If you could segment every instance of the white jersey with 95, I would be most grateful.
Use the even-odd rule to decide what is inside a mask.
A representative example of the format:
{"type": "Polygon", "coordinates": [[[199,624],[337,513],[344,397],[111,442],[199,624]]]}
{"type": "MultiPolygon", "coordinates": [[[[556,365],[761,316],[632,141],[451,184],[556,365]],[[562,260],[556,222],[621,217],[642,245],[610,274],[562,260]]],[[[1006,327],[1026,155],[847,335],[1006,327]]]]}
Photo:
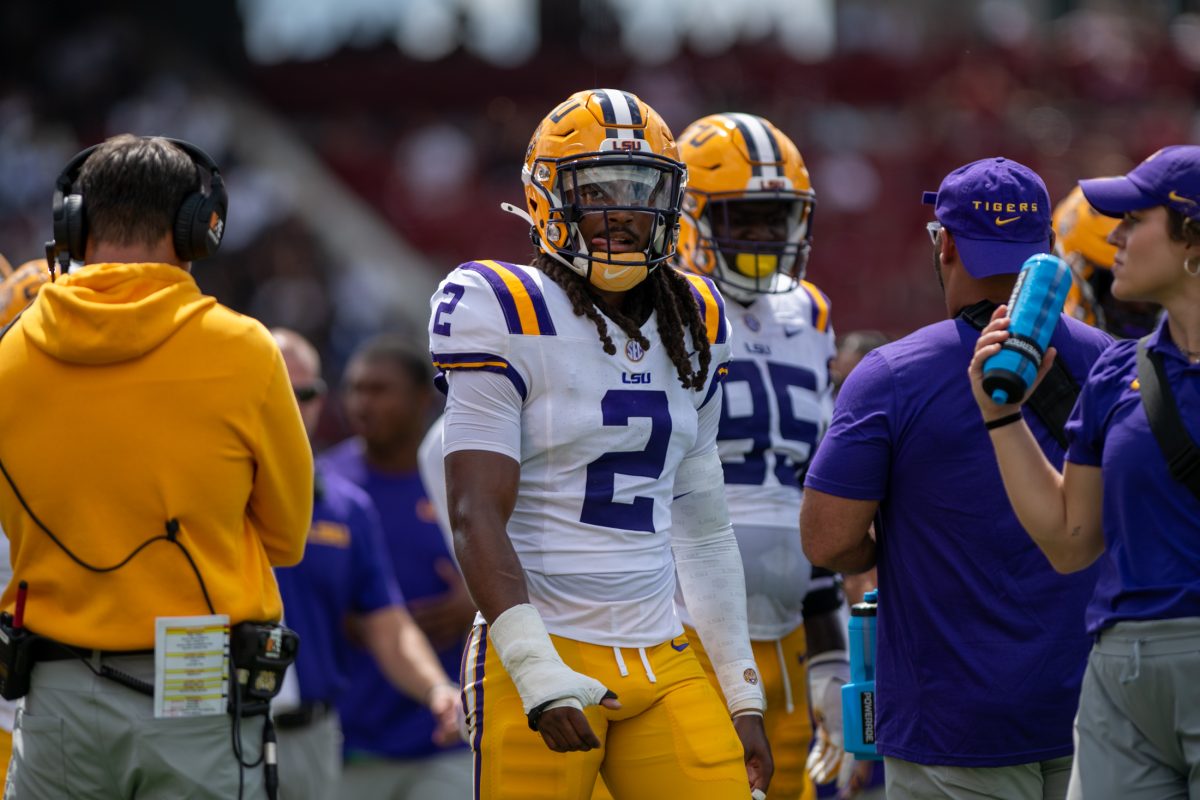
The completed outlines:
{"type": "Polygon", "coordinates": [[[646,647],[669,640],[682,630],[673,610],[674,572],[670,543],[672,493],[677,467],[686,456],[713,450],[720,405],[719,377],[729,356],[728,327],[721,295],[707,278],[688,276],[708,333],[712,355],[707,384],[702,390],[684,389],[658,335],[655,314],[640,329],[650,346],[644,349],[610,322],[607,328],[618,352],[605,354],[593,321],[575,315],[566,293],[538,269],[495,261],[479,261],[461,265],[444,280],[431,300],[430,345],[434,362],[449,386],[445,453],[476,448],[508,454],[520,463],[518,495],[507,531],[526,574],[531,599],[552,634],[607,646],[646,647]],[[519,435],[494,434],[479,409],[456,407],[455,380],[476,381],[494,381],[487,393],[519,417],[519,435]],[[456,415],[468,422],[454,432],[456,415]]]}
{"type": "MultiPolygon", "coordinates": [[[[811,566],[802,551],[798,527],[803,474],[831,420],[833,406],[828,364],[836,351],[828,298],[813,284],[803,281],[790,292],[757,295],[749,305],[730,303],[727,309],[734,349],[722,388],[723,400],[718,440],[726,487],[726,496],[746,575],[748,619],[752,640],[781,639],[803,623],[803,601],[810,588],[811,566]]],[[[680,615],[690,622],[680,596],[680,615]]]]}

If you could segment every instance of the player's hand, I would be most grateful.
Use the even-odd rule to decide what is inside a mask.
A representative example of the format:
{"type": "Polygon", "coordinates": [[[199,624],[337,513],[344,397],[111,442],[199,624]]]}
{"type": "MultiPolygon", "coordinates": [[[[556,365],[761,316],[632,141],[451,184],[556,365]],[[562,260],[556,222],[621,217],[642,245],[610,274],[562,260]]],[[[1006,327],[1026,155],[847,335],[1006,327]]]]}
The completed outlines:
{"type": "Polygon", "coordinates": [[[766,793],[773,775],[774,767],[773,758],[761,715],[756,713],[747,713],[734,717],[733,724],[744,750],[744,757],[750,789],[766,793]]]}
{"type": "MultiPolygon", "coordinates": [[[[999,352],[1003,343],[1010,335],[1008,330],[1011,320],[1008,314],[1008,307],[1002,304],[996,308],[988,325],[984,327],[976,344],[974,353],[968,372],[973,394],[985,421],[995,420],[1020,412],[1021,402],[997,405],[983,388],[983,366],[987,359],[999,352]]],[[[1036,377],[1025,398],[1035,390],[1051,367],[1057,354],[1055,348],[1048,347],[1036,377]]]]}
{"type": "Polygon", "coordinates": [[[433,740],[438,746],[445,747],[455,744],[462,740],[460,723],[462,719],[460,688],[452,684],[445,683],[434,686],[428,693],[427,704],[434,717],[435,725],[433,740]]]}
{"type": "Polygon", "coordinates": [[[843,789],[849,785],[855,759],[844,751],[844,739],[841,688],[849,682],[849,666],[845,651],[833,650],[814,655],[808,662],[808,674],[810,705],[814,720],[814,744],[809,754],[806,767],[815,784],[824,784],[836,779],[838,788],[843,789]]]}
{"type": "Polygon", "coordinates": [[[844,741],[840,721],[836,727],[829,724],[827,720],[817,719],[814,730],[814,743],[809,755],[806,767],[815,784],[824,784],[835,780],[839,793],[839,798],[844,796],[853,797],[846,793],[855,773],[856,759],[844,750],[844,741]]]}
{"type": "MultiPolygon", "coordinates": [[[[569,699],[561,701],[562,705],[553,704],[539,715],[537,723],[537,729],[549,749],[555,752],[583,752],[602,746],[576,701],[569,699]]],[[[609,690],[599,705],[614,711],[622,707],[614,693],[609,690]]]]}
{"type": "Polygon", "coordinates": [[[411,615],[436,650],[443,650],[459,642],[464,638],[472,623],[476,609],[458,569],[449,559],[441,558],[435,562],[434,569],[447,585],[447,591],[438,596],[413,599],[406,604],[411,615]]]}

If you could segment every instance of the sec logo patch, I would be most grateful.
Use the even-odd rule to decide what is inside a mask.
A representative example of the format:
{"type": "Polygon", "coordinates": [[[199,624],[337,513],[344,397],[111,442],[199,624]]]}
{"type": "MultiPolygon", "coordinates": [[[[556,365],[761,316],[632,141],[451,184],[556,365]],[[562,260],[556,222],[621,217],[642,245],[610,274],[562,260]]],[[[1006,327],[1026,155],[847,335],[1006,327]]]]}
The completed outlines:
{"type": "Polygon", "coordinates": [[[756,671],[751,668],[746,668],[743,673],[743,679],[748,684],[755,685],[759,683],[759,678],[756,671]]]}
{"type": "Polygon", "coordinates": [[[625,353],[628,359],[634,362],[640,361],[645,355],[645,351],[641,344],[635,340],[629,340],[625,347],[625,353]]]}

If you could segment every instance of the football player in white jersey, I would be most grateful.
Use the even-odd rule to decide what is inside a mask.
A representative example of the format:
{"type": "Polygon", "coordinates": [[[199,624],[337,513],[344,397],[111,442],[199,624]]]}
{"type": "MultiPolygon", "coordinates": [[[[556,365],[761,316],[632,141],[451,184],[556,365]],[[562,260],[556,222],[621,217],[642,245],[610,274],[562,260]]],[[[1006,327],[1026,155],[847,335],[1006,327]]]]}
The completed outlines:
{"type": "Polygon", "coordinates": [[[443,444],[450,521],[463,574],[481,613],[464,655],[464,703],[476,763],[476,798],[586,800],[600,772],[617,800],[671,796],[739,800],[766,791],[774,767],[761,721],[765,703],[746,625],[744,574],[727,512],[715,438],[721,403],[718,380],[730,352],[722,297],[710,280],[671,270],[685,176],[672,135],[657,113],[630,93],[599,88],[574,94],[545,117],[530,142],[522,172],[528,213],[506,207],[528,220],[537,252],[532,267],[488,260],[464,264],[447,276],[431,300],[431,354],[449,387],[443,444]],[[708,681],[674,612],[675,574],[717,672],[725,701],[708,681]]]}
{"type": "MultiPolygon", "coordinates": [[[[815,791],[807,771],[821,783],[842,773],[840,686],[848,680],[848,666],[838,613],[843,599],[833,574],[813,568],[803,554],[798,526],[804,471],[832,416],[832,394],[828,366],[836,351],[828,298],[803,278],[810,248],[815,198],[806,166],[794,143],[766,119],[741,112],[707,116],[690,125],[679,139],[681,157],[689,171],[679,251],[684,269],[714,279],[727,299],[733,342],[732,360],[722,387],[724,398],[718,437],[729,509],[745,568],[750,632],[768,700],[766,727],[776,760],[772,799],[814,798],[815,791]],[[807,698],[810,683],[819,740],[806,770],[813,733],[807,698]]],[[[680,615],[690,624],[688,598],[681,597],[680,615]]],[[[850,758],[846,758],[843,784],[850,778],[850,758]]]]}

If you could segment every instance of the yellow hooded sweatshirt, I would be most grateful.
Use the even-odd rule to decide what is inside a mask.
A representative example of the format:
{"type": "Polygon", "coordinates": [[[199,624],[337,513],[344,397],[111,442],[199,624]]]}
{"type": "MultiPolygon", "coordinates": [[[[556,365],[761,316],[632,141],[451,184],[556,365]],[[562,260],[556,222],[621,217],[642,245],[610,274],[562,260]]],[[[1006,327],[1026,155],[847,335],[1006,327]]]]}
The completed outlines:
{"type": "MultiPolygon", "coordinates": [[[[45,287],[0,343],[0,460],[34,515],[80,559],[97,568],[113,567],[150,539],[167,535],[168,520],[178,520],[177,539],[193,557],[217,613],[229,614],[231,622],[280,619],[282,602],[270,567],[295,564],[303,555],[313,500],[311,451],[282,359],[266,328],[202,295],[188,271],[166,264],[91,264],[45,287]]],[[[150,543],[118,569],[98,574],[75,563],[36,523],[0,475],[0,522],[10,538],[14,577],[0,602],[12,611],[18,580],[29,584],[24,624],[32,631],[75,646],[115,651],[153,648],[155,617],[208,614],[201,586],[178,546],[164,539],[150,543]]]]}

